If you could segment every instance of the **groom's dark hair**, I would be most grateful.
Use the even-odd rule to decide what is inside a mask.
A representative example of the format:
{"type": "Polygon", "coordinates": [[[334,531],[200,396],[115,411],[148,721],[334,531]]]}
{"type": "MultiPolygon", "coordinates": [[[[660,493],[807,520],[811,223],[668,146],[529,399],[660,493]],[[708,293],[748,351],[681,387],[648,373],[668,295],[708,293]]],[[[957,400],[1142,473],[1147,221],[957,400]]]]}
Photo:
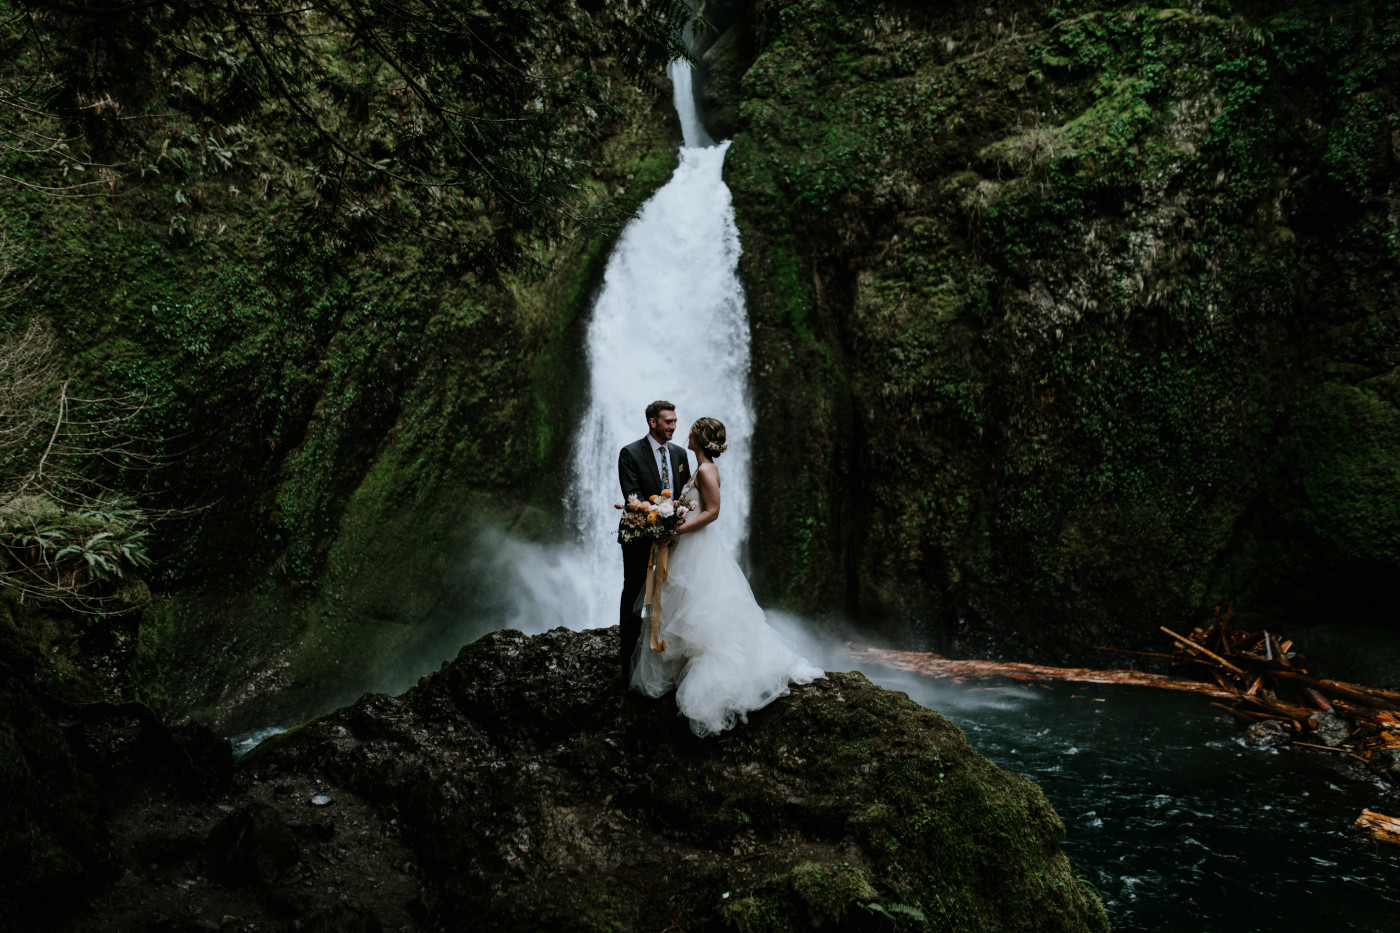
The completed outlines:
{"type": "Polygon", "coordinates": [[[657,400],[648,405],[645,411],[648,422],[658,417],[660,412],[664,410],[675,410],[675,406],[671,402],[662,400],[657,400]]]}

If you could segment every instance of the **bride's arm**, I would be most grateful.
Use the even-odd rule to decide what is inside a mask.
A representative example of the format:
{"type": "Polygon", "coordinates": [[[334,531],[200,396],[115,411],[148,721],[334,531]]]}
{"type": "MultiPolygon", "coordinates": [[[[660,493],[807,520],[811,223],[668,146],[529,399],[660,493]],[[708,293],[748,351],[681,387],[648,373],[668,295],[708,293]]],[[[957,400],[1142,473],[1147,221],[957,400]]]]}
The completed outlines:
{"type": "Polygon", "coordinates": [[[701,511],[688,513],[685,520],[676,530],[675,536],[697,531],[717,519],[720,512],[721,500],[716,468],[711,464],[706,463],[697,468],[696,477],[696,485],[699,489],[704,506],[701,511]]]}

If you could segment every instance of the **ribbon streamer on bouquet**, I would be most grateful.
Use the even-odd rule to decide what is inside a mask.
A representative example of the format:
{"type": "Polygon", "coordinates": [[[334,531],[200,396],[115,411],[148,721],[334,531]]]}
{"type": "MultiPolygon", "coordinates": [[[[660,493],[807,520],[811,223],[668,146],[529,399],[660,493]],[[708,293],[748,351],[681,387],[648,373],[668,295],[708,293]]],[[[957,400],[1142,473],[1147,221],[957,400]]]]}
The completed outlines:
{"type": "Polygon", "coordinates": [[[669,546],[660,542],[653,542],[650,552],[646,582],[645,603],[650,621],[650,649],[662,653],[667,647],[667,641],[659,640],[660,622],[660,601],[662,584],[668,577],[669,555],[669,546]]]}

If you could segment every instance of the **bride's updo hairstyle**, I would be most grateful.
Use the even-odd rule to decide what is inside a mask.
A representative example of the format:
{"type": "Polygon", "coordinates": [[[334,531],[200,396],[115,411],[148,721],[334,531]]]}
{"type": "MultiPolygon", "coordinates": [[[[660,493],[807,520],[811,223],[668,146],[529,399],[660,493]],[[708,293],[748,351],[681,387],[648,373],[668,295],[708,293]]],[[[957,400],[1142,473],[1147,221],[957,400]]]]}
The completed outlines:
{"type": "Polygon", "coordinates": [[[691,432],[698,445],[702,449],[712,458],[717,458],[727,449],[725,428],[722,422],[714,418],[702,417],[693,422],[691,432]]]}

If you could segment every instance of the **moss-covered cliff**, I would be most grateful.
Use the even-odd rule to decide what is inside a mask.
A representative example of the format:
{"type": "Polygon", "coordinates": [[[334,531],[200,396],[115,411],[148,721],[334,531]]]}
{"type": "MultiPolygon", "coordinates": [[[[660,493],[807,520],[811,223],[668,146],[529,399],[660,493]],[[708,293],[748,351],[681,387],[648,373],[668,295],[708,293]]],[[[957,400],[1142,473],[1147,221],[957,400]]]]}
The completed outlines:
{"type": "MultiPolygon", "coordinates": [[[[288,688],[295,694],[374,682],[376,662],[426,635],[421,628],[473,536],[472,519],[510,528],[534,501],[553,500],[575,386],[580,324],[616,228],[538,246],[544,277],[515,276],[498,288],[457,259],[453,245],[407,234],[388,238],[375,253],[346,256],[329,250],[292,254],[285,222],[311,182],[290,155],[276,106],[256,121],[162,147],[161,172],[117,186],[99,197],[72,198],[20,187],[6,192],[2,233],[28,288],[2,311],[7,333],[37,318],[59,334],[65,369],[86,390],[137,394],[150,404],[135,430],[167,467],[148,473],[124,472],[116,480],[148,504],[190,511],[158,528],[160,578],[141,626],[140,690],[148,700],[226,712],[288,688]]],[[[592,64],[619,107],[571,130],[577,153],[592,161],[592,206],[600,216],[638,204],[670,175],[678,132],[664,82],[650,96],[604,59],[592,64]]],[[[44,168],[12,154],[5,169],[41,179],[44,168]]]]}
{"type": "Polygon", "coordinates": [[[753,41],[738,93],[738,131],[727,166],[745,249],[741,270],[749,298],[762,446],[755,451],[757,483],[790,490],[806,507],[759,495],[754,530],[762,595],[810,610],[839,606],[961,651],[1071,656],[1103,642],[1144,640],[1161,623],[1197,618],[1220,602],[1285,621],[1361,614],[1400,567],[1400,405],[1396,319],[1397,107],[1400,12],[1391,4],[1199,2],[1176,8],[1093,2],[1048,4],[758,1],[738,11],[753,41]]]}

